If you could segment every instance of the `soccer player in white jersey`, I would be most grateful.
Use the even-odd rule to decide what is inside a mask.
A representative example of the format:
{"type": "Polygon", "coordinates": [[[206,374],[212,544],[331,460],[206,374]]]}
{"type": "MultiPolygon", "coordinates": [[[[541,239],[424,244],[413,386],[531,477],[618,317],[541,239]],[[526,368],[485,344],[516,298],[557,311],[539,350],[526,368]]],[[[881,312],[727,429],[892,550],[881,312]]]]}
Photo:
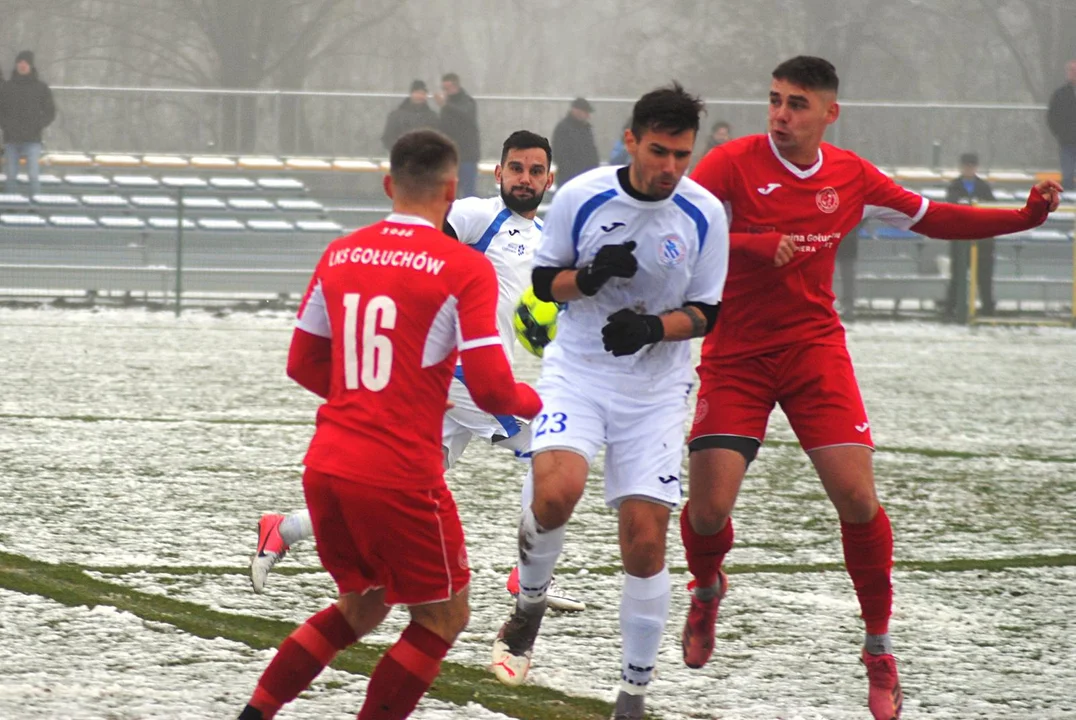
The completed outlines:
{"type": "MultiPolygon", "coordinates": [[[[511,134],[503,143],[501,162],[493,171],[501,193],[489,198],[473,197],[457,200],[453,203],[443,228],[444,232],[483,253],[493,264],[498,280],[499,292],[497,312],[498,328],[510,363],[515,349],[513,315],[521,295],[529,285],[532,261],[541,236],[542,225],[537,218],[537,210],[553,180],[551,147],[546,137],[521,129],[511,134]]],[[[478,408],[467,389],[461,366],[457,365],[448,398],[453,405],[444,416],[442,445],[446,469],[453,467],[471,440],[476,437],[516,453],[517,457],[527,458],[531,435],[529,424],[511,416],[493,416],[478,408]]],[[[271,570],[293,544],[314,536],[309,512],[305,508],[286,515],[268,513],[260,518],[258,548],[251,561],[251,581],[255,592],[261,592],[271,570]]],[[[559,610],[582,611],[585,604],[555,588],[550,594],[550,606],[559,610]]],[[[530,485],[524,484],[522,501],[525,506],[530,500],[530,485]]],[[[514,571],[509,581],[509,590],[514,593],[517,584],[514,571]]]]}
{"type": "Polygon", "coordinates": [[[632,162],[627,166],[597,168],[573,179],[557,192],[547,217],[531,280],[538,299],[570,303],[558,320],[557,336],[546,349],[538,388],[544,407],[532,426],[533,502],[523,510],[519,534],[520,592],[512,614],[499,633],[493,649],[493,670],[502,683],[523,683],[547,601],[547,590],[565,539],[566,524],[584,489],[590,464],[605,447],[605,502],[618,513],[620,546],[625,575],[620,611],[622,642],[621,682],[614,718],[630,720],[644,717],[645,691],[652,676],[668,612],[671,587],[665,560],[665,540],[671,510],[680,503],[683,441],[693,374],[689,339],[703,336],[715,323],[728,265],[728,225],[722,204],[685,175],[698,130],[702,102],[676,84],[646,94],[636,103],[625,141],[632,162]]]}

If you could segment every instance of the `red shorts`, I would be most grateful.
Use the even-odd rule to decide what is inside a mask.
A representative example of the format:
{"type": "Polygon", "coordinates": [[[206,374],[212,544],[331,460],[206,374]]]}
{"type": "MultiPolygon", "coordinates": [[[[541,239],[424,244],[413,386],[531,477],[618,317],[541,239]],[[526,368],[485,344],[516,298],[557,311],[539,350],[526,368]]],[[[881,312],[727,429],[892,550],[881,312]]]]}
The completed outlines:
{"type": "Polygon", "coordinates": [[[376,487],[329,475],[307,468],[303,477],[304,494],[311,517],[321,563],[334,579],[341,594],[351,592],[361,593],[384,587],[386,604],[416,605],[448,600],[468,585],[470,573],[463,532],[454,498],[447,487],[421,490],[376,487]]]}
{"type": "Polygon", "coordinates": [[[729,359],[704,359],[698,368],[700,383],[696,412],[690,435],[691,440],[714,436],[750,437],[762,444],[769,417],[776,403],[781,405],[804,451],[839,445],[860,445],[873,448],[869,423],[847,349],[843,346],[806,343],[761,356],[729,359]]]}

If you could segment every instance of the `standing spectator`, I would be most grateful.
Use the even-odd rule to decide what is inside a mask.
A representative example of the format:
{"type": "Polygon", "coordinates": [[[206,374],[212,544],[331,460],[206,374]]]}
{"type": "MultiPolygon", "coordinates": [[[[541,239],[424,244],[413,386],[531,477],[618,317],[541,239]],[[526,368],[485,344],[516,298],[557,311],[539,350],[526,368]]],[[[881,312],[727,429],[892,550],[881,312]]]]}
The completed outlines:
{"type": "Polygon", "coordinates": [[[11,81],[0,87],[0,128],[3,132],[5,156],[6,192],[15,193],[20,158],[26,159],[31,195],[40,193],[39,164],[42,148],[42,131],[55,119],[55,108],[50,88],[37,77],[33,52],[26,50],[17,55],[11,81]]]}
{"type": "MultiPolygon", "coordinates": [[[[947,190],[946,202],[969,205],[981,202],[993,202],[995,198],[990,185],[977,174],[979,159],[977,153],[963,153],[960,158],[960,175],[951,182],[947,190]]],[[[967,277],[970,261],[970,243],[950,243],[950,282],[946,298],[945,314],[948,319],[955,319],[960,322],[966,322],[968,309],[965,304],[967,295],[967,277]]],[[[993,315],[995,307],[992,286],[994,263],[995,241],[992,237],[977,241],[979,250],[976,276],[981,300],[981,314],[993,315]]]]}
{"type": "Polygon", "coordinates": [[[442,93],[435,95],[435,100],[441,109],[440,118],[440,129],[456,143],[460,153],[458,197],[468,197],[476,195],[477,165],[480,154],[480,143],[476,102],[460,85],[459,76],[455,73],[448,73],[442,76],[442,93]]]}
{"type": "Polygon", "coordinates": [[[381,141],[386,150],[390,150],[398,138],[409,131],[426,128],[435,130],[439,123],[438,115],[427,105],[428,95],[427,87],[424,81],[416,79],[411,84],[409,97],[405,99],[388,116],[382,136],[381,141]]]}
{"type": "Polygon", "coordinates": [[[841,291],[839,296],[840,316],[844,323],[855,322],[855,291],[856,265],[858,254],[858,247],[861,234],[866,234],[865,222],[860,224],[850,232],[838,245],[836,256],[837,271],[840,277],[840,285],[841,291]]]}
{"type": "Polygon", "coordinates": [[[630,154],[628,153],[625,141],[625,134],[631,127],[631,120],[630,116],[624,124],[620,133],[610,152],[609,161],[609,165],[625,165],[631,162],[630,154]]]}
{"type": "Polygon", "coordinates": [[[558,183],[561,187],[574,177],[598,166],[600,161],[592,127],[589,121],[594,108],[584,97],[577,97],[571,104],[569,112],[559,121],[554,130],[552,141],[553,149],[558,158],[557,175],[558,183]]]}
{"type": "Polygon", "coordinates": [[[731,134],[731,126],[727,121],[719,120],[712,125],[710,134],[707,140],[706,153],[714,148],[723,145],[732,139],[731,134]]]}
{"type": "Polygon", "coordinates": [[[1076,191],[1076,59],[1069,61],[1066,66],[1066,74],[1067,82],[1053,93],[1048,108],[1048,124],[1059,145],[1060,164],[1063,188],[1067,191],[1076,191]]]}

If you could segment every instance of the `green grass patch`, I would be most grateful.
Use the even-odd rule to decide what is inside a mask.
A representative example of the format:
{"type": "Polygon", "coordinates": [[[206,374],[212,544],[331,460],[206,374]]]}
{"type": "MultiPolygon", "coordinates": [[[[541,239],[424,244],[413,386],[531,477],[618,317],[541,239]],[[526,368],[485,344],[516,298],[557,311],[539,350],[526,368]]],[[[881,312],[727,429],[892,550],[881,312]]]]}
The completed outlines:
{"type": "MultiPolygon", "coordinates": [[[[22,556],[0,552],[0,586],[18,592],[43,596],[72,607],[106,605],[134,614],[147,621],[165,623],[196,636],[210,639],[220,637],[261,649],[277,647],[296,626],[290,623],[247,615],[221,613],[199,605],[141,592],[92,578],[79,565],[38,562],[22,556]]],[[[432,697],[459,705],[474,702],[519,720],[606,720],[612,712],[612,704],[599,700],[572,696],[552,689],[533,685],[511,688],[501,685],[487,670],[446,661],[442,665],[441,674],[428,693],[432,697]]],[[[387,647],[382,645],[359,643],[341,654],[333,663],[333,668],[368,676],[387,647]]],[[[257,678],[252,674],[250,679],[252,689],[257,678]]]]}

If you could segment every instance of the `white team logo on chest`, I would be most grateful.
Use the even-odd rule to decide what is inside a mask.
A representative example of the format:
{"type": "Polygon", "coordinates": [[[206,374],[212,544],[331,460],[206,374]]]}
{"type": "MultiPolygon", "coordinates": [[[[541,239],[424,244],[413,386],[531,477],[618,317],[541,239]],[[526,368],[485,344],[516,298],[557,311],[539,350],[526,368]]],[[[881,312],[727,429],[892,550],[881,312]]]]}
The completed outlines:
{"type": "Polygon", "coordinates": [[[522,243],[511,243],[507,244],[506,248],[509,254],[514,254],[521,257],[527,254],[528,248],[527,244],[520,242],[522,243]]]}
{"type": "Polygon", "coordinates": [[[514,255],[522,257],[528,254],[533,254],[534,245],[530,241],[530,239],[524,231],[517,228],[506,230],[506,239],[508,239],[504,246],[508,254],[514,255]]]}
{"type": "Polygon", "coordinates": [[[676,235],[667,235],[661,242],[658,247],[658,262],[665,268],[670,269],[679,266],[685,260],[687,252],[686,246],[683,240],[676,235]]]}

